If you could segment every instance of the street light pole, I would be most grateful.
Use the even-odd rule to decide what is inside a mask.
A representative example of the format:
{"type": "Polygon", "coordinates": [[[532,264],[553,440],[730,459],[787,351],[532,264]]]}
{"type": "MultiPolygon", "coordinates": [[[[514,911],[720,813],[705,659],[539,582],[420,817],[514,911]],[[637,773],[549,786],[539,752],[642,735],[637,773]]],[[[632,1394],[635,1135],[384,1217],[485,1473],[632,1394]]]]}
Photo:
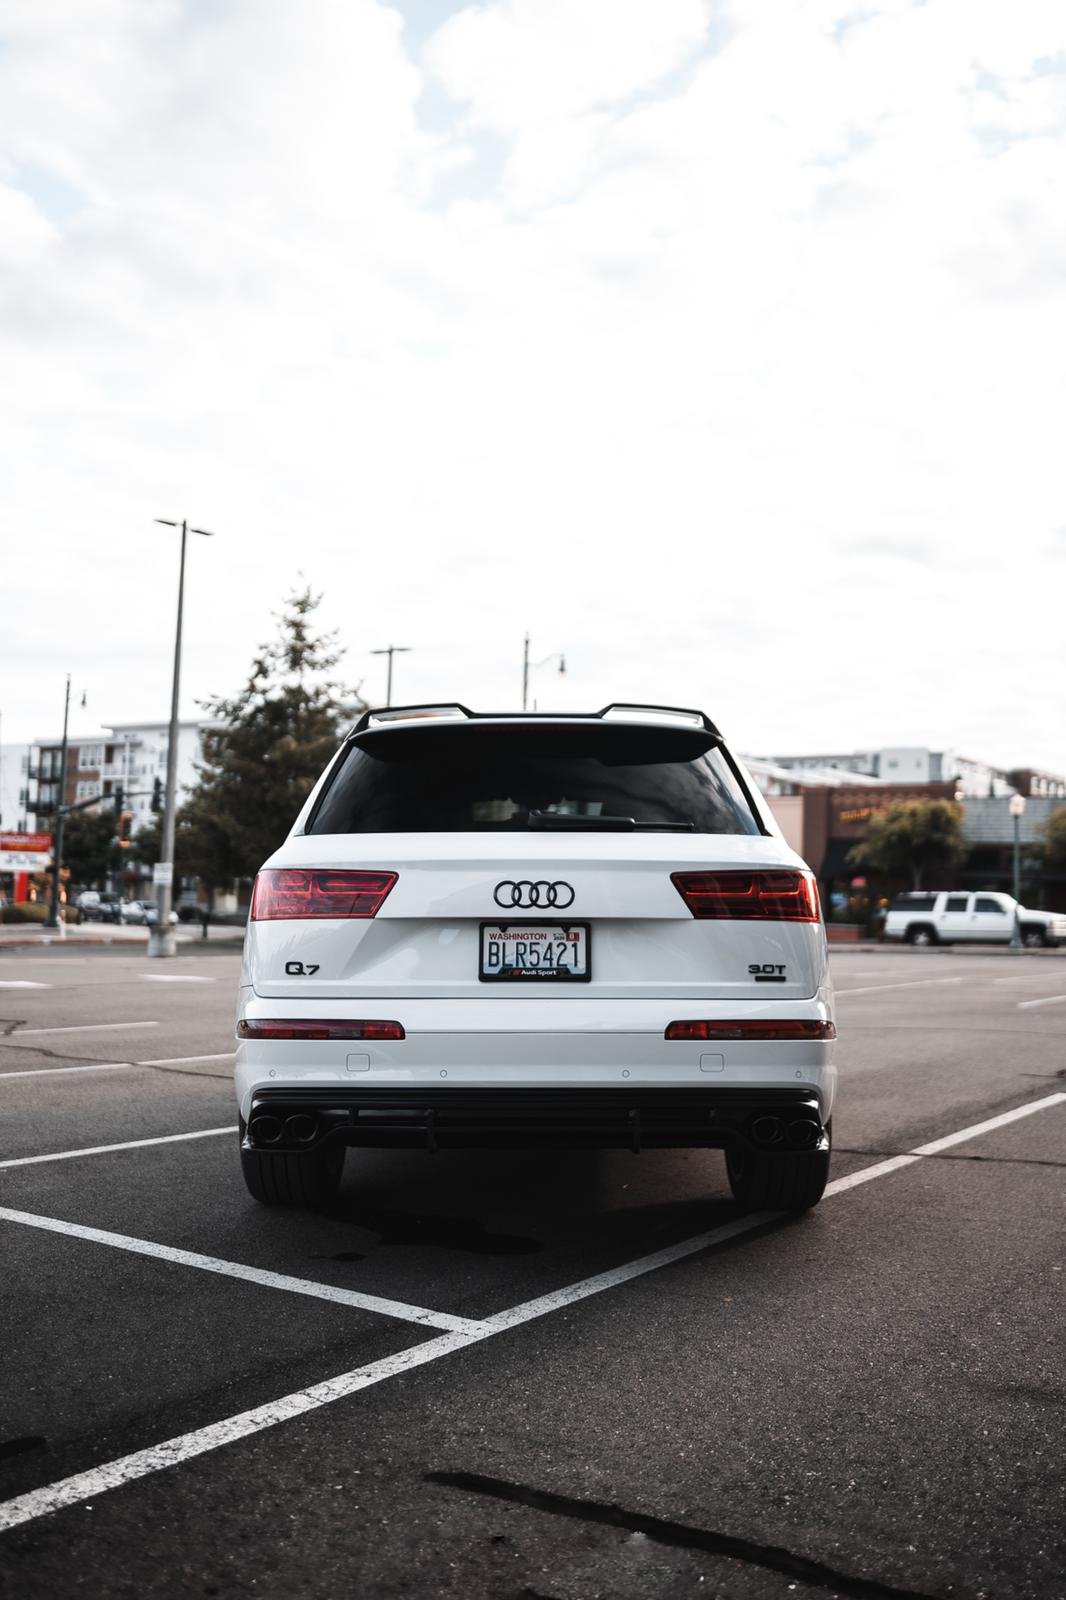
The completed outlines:
{"type": "Polygon", "coordinates": [[[53,841],[53,856],[52,879],[49,914],[45,926],[51,929],[60,928],[60,879],[62,860],[65,792],[66,787],[69,709],[71,678],[69,672],[66,677],[65,705],[61,749],[59,784],[55,813],[56,818],[53,841]]]}
{"type": "Polygon", "coordinates": [[[160,524],[181,529],[179,579],[165,791],[161,855],[156,877],[158,914],[156,924],[149,928],[148,957],[166,957],[176,955],[176,936],[170,925],[176,816],[176,794],[178,730],[185,564],[187,537],[189,532],[208,537],[214,536],[207,530],[189,527],[186,520],[154,519],[160,524]]]}
{"type": "Polygon", "coordinates": [[[375,655],[387,655],[388,659],[386,699],[386,707],[391,706],[392,696],[393,662],[394,653],[409,653],[412,647],[402,647],[391,645],[390,646],[369,652],[375,655]]]}
{"type": "Polygon", "coordinates": [[[1013,896],[1015,903],[1010,948],[1020,952],[1022,946],[1020,931],[1019,913],[1021,880],[1020,861],[1020,822],[1025,810],[1025,797],[1018,792],[1011,797],[1009,804],[1009,811],[1013,821],[1013,896]]]}

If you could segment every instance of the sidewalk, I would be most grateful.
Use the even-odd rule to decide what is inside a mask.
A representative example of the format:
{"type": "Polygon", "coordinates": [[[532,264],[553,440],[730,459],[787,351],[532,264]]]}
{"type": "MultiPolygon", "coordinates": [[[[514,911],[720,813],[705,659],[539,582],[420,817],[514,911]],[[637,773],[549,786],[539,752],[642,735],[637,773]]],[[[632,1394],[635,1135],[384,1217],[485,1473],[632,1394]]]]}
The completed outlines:
{"type": "MultiPolygon", "coordinates": [[[[146,946],[150,929],[141,925],[125,927],[111,924],[89,923],[81,925],[68,925],[59,929],[45,929],[33,924],[0,925],[0,948],[64,945],[115,945],[146,946]]],[[[243,942],[244,928],[239,926],[219,925],[209,927],[207,942],[237,944],[243,942]]],[[[204,942],[199,924],[179,924],[175,930],[178,946],[200,945],[204,942]]]]}

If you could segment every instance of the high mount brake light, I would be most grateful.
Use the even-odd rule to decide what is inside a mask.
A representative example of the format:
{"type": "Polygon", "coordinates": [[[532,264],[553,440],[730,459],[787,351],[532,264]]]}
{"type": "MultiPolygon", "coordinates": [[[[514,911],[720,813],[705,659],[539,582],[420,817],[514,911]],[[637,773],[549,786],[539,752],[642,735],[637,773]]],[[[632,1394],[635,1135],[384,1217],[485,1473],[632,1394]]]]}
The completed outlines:
{"type": "Polygon", "coordinates": [[[832,1021],[786,1019],[775,1021],[745,1019],[726,1021],[674,1021],[665,1030],[665,1039],[695,1042],[713,1040],[792,1040],[825,1041],[836,1038],[836,1027],[832,1021]]]}
{"type": "Polygon", "coordinates": [[[254,921],[320,918],[371,918],[375,916],[397,880],[398,873],[321,869],[264,869],[256,876],[249,918],[254,921]]]}
{"type": "Polygon", "coordinates": [[[820,920],[820,907],[816,882],[810,873],[784,870],[680,872],[671,874],[672,881],[695,919],[730,919],[816,922],[820,920]]]}
{"type": "Polygon", "coordinates": [[[403,1026],[395,1021],[364,1020],[356,1021],[252,1019],[238,1022],[236,1033],[240,1040],[348,1040],[357,1039],[375,1041],[404,1040],[405,1032],[403,1026]]]}

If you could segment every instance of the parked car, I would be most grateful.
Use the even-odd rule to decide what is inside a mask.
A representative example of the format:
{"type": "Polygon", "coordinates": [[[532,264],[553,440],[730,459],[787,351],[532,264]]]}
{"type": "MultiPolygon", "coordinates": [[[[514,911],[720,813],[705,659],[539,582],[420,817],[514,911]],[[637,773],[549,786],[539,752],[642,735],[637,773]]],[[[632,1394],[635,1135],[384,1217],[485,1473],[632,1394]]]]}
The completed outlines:
{"type": "Polygon", "coordinates": [[[241,1164],[248,1189],[260,1203],[324,1205],[337,1190],[347,1147],[693,1148],[722,1148],[732,1192],[745,1209],[799,1212],[818,1203],[829,1172],[834,1091],[832,990],[817,885],[714,725],[700,712],[619,704],[592,714],[477,715],[458,705],[366,712],[322,777],[286,839],[257,875],[248,925],[238,1011],[236,1073],[241,1164]]]}
{"type": "Polygon", "coordinates": [[[78,923],[91,922],[120,922],[123,903],[118,895],[108,892],[84,891],[78,898],[76,903],[77,913],[76,919],[78,923]]]}
{"type": "MultiPolygon", "coordinates": [[[[145,925],[152,925],[158,923],[158,902],[154,900],[132,900],[123,904],[122,909],[122,922],[127,923],[145,925]]],[[[169,920],[171,924],[177,923],[178,919],[176,912],[171,910],[169,920]]]]}
{"type": "Polygon", "coordinates": [[[892,902],[885,921],[884,938],[919,946],[959,943],[1009,943],[1017,920],[1021,942],[1028,948],[1056,946],[1066,940],[1066,915],[1025,908],[1008,895],[997,892],[944,891],[937,893],[912,893],[899,895],[892,902]]]}

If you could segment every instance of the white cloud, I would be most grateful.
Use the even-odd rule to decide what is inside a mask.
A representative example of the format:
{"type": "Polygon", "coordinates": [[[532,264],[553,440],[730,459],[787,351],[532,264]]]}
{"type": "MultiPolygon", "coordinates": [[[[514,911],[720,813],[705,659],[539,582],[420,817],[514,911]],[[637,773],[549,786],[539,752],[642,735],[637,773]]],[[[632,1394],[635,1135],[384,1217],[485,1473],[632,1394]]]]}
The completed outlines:
{"type": "Polygon", "coordinates": [[[543,687],[578,706],[626,695],[706,704],[748,748],[924,740],[1066,769],[1062,604],[1041,568],[1064,514],[1058,463],[1066,315],[1062,7],[895,0],[861,15],[853,0],[735,0],[728,19],[695,3],[502,3],[458,9],[412,61],[397,11],[370,0],[214,4],[40,1],[4,12],[0,58],[0,233],[3,268],[0,516],[23,573],[5,602],[5,728],[30,736],[53,723],[67,665],[87,679],[97,716],[148,716],[166,705],[174,551],[151,517],[188,514],[219,533],[192,553],[186,698],[233,686],[298,569],[327,590],[327,613],[353,647],[353,675],[378,670],[364,652],[391,639],[417,648],[397,663],[403,696],[454,694],[478,704],[515,702],[522,631],[541,653],[566,648],[571,676],[543,687]],[[443,86],[456,104],[423,127],[420,94],[443,86]]]}

